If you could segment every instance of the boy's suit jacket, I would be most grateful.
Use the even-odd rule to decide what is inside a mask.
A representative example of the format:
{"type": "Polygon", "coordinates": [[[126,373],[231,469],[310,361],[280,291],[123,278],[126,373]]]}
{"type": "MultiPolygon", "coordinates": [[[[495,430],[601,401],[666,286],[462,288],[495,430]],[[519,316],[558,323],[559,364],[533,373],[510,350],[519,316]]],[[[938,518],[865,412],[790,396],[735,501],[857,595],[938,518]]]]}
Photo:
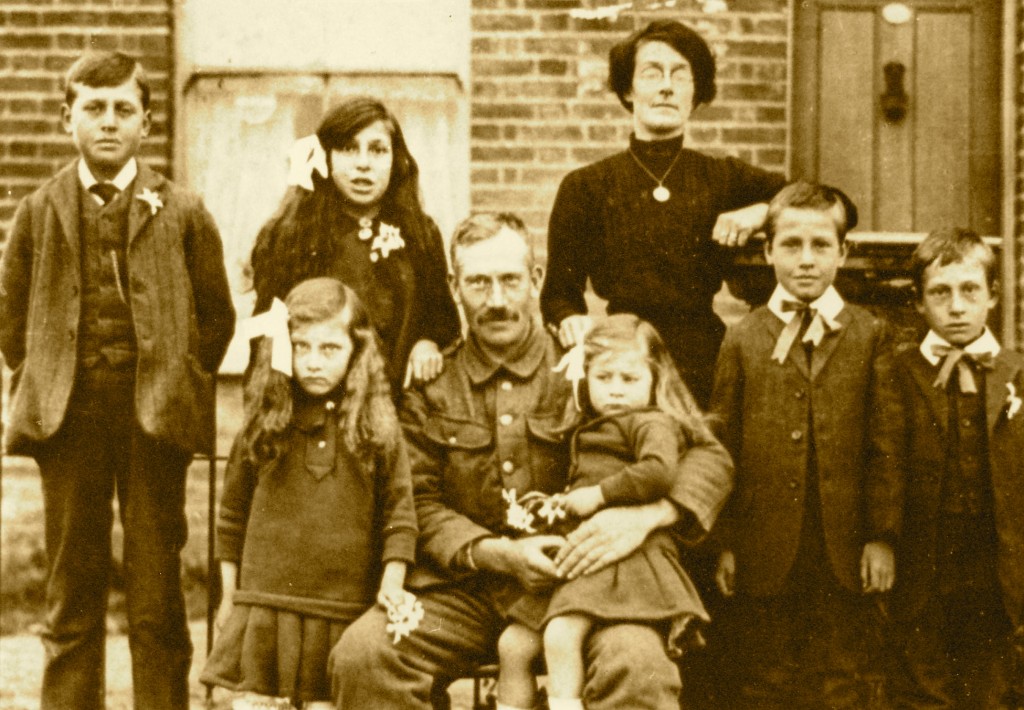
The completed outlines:
{"type": "MultiPolygon", "coordinates": [[[[208,451],[212,444],[213,378],[233,333],[234,317],[218,230],[199,199],[141,164],[130,197],[127,257],[127,290],[137,342],[135,401],[138,421],[146,434],[187,451],[208,451]],[[145,191],[163,203],[155,209],[139,196],[145,191]]],[[[8,365],[14,370],[7,442],[9,452],[28,452],[30,443],[44,441],[56,432],[64,418],[75,377],[81,300],[80,183],[74,161],[19,204],[0,266],[0,347],[8,365]]]]}
{"type": "MultiPolygon", "coordinates": [[[[940,507],[946,461],[946,447],[948,426],[948,399],[945,390],[933,386],[939,369],[927,361],[916,347],[898,355],[895,369],[906,425],[906,479],[904,527],[897,554],[897,569],[892,608],[896,618],[909,620],[918,614],[937,586],[937,553],[942,516],[940,507]]],[[[1008,615],[1016,627],[1023,623],[1024,601],[1024,407],[1009,417],[1013,396],[1024,398],[1024,358],[1021,354],[1003,349],[995,359],[994,369],[985,372],[985,401],[987,414],[989,465],[998,543],[998,577],[1008,615]]]]}
{"type": "Polygon", "coordinates": [[[825,545],[835,578],[848,589],[860,592],[859,565],[863,544],[877,540],[893,542],[900,525],[901,482],[896,453],[895,418],[898,410],[891,381],[892,352],[884,323],[863,309],[847,304],[836,318],[842,327],[826,336],[814,350],[811,369],[799,341],[794,343],[784,364],[770,358],[784,323],[766,307],[758,308],[728,331],[719,354],[711,409],[720,428],[720,438],[735,458],[737,481],[717,537],[736,554],[736,589],[759,597],[780,592],[797,554],[804,508],[810,418],[812,414],[825,545]]]}

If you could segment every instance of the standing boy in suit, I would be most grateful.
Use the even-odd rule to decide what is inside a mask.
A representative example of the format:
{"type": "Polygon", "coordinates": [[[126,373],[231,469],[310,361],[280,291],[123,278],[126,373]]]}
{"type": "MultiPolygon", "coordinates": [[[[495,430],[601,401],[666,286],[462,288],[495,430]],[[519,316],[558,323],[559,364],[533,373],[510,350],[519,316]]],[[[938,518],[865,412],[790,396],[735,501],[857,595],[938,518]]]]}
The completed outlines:
{"type": "Polygon", "coordinates": [[[891,357],[884,324],[863,309],[845,303],[832,284],[847,254],[845,234],[856,222],[856,209],[838,189],[796,182],[783,189],[769,204],[765,255],[779,282],[768,304],[753,311],[727,333],[717,363],[712,410],[721,425],[721,437],[736,462],[736,485],[718,534],[723,546],[715,579],[740,622],[739,657],[739,707],[796,707],[865,708],[871,692],[857,675],[866,661],[865,633],[870,629],[870,603],[862,594],[888,591],[894,580],[893,548],[900,516],[899,475],[892,437],[896,404],[890,382],[891,357]]]}
{"type": "Polygon", "coordinates": [[[186,470],[193,452],[212,450],[213,379],[233,331],[234,319],[218,231],[199,199],[135,161],[137,151],[150,128],[149,87],[140,64],[122,53],[85,54],[69,68],[61,122],[81,155],[19,204],[0,267],[0,348],[13,371],[7,451],[33,455],[40,467],[44,500],[46,544],[49,559],[42,708],[98,709],[104,707],[104,646],[106,605],[111,573],[112,500],[116,489],[124,535],[124,567],[135,708],[187,708],[191,648],[180,581],[180,553],[188,534],[184,511],[186,470]]]}
{"type": "Polygon", "coordinates": [[[993,252],[974,231],[946,228],[929,234],[912,256],[912,274],[918,297],[917,307],[931,329],[919,345],[900,354],[894,367],[906,424],[906,480],[904,531],[896,551],[901,571],[893,592],[892,608],[902,662],[896,685],[899,708],[1016,708],[1024,705],[1024,697],[1010,698],[1011,688],[1019,692],[1024,681],[1019,656],[1014,662],[1013,631],[1024,637],[1024,420],[1024,356],[1002,348],[985,323],[996,302],[995,284],[996,262],[993,252]]]}

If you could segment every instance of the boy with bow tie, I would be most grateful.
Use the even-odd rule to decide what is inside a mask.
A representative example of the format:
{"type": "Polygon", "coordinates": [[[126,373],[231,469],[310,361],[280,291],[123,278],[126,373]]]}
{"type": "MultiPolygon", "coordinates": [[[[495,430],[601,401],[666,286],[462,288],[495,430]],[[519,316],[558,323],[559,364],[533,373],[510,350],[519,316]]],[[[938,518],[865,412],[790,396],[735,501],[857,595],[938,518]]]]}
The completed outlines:
{"type": "Polygon", "coordinates": [[[894,369],[904,413],[906,469],[904,529],[896,551],[901,567],[891,603],[902,664],[895,683],[899,708],[1020,708],[1024,674],[1013,661],[1013,630],[1021,634],[1024,605],[1024,417],[1020,413],[1024,384],[1024,356],[1002,348],[985,323],[996,302],[995,284],[996,262],[993,252],[976,233],[962,229],[942,229],[929,234],[913,254],[911,270],[918,297],[917,307],[930,329],[918,347],[899,354],[894,369]]]}
{"type": "Polygon", "coordinates": [[[111,573],[112,501],[116,492],[124,534],[124,571],[135,708],[187,709],[191,648],[180,581],[180,553],[188,534],[184,509],[186,470],[194,451],[210,451],[214,377],[233,331],[234,317],[218,230],[198,197],[176,186],[135,160],[151,124],[148,81],[137,60],[115,51],[83,55],[67,72],[61,122],[81,155],[19,204],[0,265],[0,348],[13,372],[7,452],[34,456],[41,471],[48,556],[46,654],[41,707],[97,710],[104,707],[104,650],[105,616],[111,573]]]}
{"type": "Polygon", "coordinates": [[[737,481],[717,534],[722,546],[716,578],[720,591],[732,600],[725,613],[734,636],[722,640],[737,655],[730,659],[738,671],[738,707],[793,707],[867,708],[872,691],[859,675],[873,649],[867,646],[873,617],[868,593],[888,592],[894,577],[893,546],[900,526],[900,475],[895,456],[894,422],[897,405],[891,383],[891,348],[884,323],[861,308],[845,303],[832,284],[847,255],[846,232],[856,224],[856,208],[840,190],[799,181],[784,188],[770,203],[766,224],[765,256],[779,282],[767,305],[756,309],[728,331],[718,358],[711,409],[720,425],[720,438],[733,455],[737,481]]]}

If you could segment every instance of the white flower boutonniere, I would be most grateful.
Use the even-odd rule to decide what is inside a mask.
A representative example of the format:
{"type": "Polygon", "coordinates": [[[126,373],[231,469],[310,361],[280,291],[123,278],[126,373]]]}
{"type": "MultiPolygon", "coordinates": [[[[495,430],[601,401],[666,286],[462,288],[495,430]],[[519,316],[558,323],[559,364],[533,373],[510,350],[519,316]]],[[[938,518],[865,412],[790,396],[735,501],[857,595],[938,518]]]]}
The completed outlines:
{"type": "Polygon", "coordinates": [[[1007,419],[1012,420],[1020,410],[1024,402],[1020,396],[1018,396],[1015,386],[1012,382],[1008,382],[1006,385],[1008,392],[1007,401],[1007,419]]]}
{"type": "Polygon", "coordinates": [[[156,215],[157,211],[164,206],[164,205],[158,193],[148,188],[143,188],[141,194],[137,195],[137,199],[141,200],[149,205],[151,211],[151,215],[156,215]]]}
{"type": "Polygon", "coordinates": [[[405,242],[400,233],[399,227],[391,225],[381,222],[379,226],[379,232],[370,245],[370,260],[375,263],[382,258],[387,259],[391,252],[405,247],[405,242]]]}

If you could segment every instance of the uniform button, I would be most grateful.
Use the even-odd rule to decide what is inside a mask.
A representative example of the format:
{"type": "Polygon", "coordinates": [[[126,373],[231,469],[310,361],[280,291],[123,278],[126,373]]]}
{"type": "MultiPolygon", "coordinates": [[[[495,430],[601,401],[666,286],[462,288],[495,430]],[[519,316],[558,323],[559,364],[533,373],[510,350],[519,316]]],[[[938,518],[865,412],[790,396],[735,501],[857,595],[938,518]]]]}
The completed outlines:
{"type": "Polygon", "coordinates": [[[502,463],[502,470],[506,473],[512,473],[514,469],[514,465],[512,461],[506,461],[502,463]]]}
{"type": "Polygon", "coordinates": [[[457,443],[457,437],[453,436],[449,437],[448,442],[449,444],[453,445],[457,443]]]}
{"type": "Polygon", "coordinates": [[[798,482],[794,480],[791,480],[788,485],[792,489],[796,490],[799,486],[798,482]]]}
{"type": "Polygon", "coordinates": [[[794,393],[795,398],[798,399],[803,399],[806,395],[805,391],[801,390],[799,390],[794,393]]]}
{"type": "Polygon", "coordinates": [[[964,428],[969,428],[971,425],[971,420],[967,418],[963,418],[961,423],[964,428]]]}
{"type": "Polygon", "coordinates": [[[334,401],[327,401],[325,405],[326,410],[328,411],[332,411],[334,410],[336,406],[334,401]]]}
{"type": "Polygon", "coordinates": [[[324,440],[322,440],[317,443],[318,448],[322,449],[326,447],[327,442],[324,440]]]}
{"type": "Polygon", "coordinates": [[[508,381],[503,381],[500,386],[503,391],[511,391],[512,389],[512,383],[508,381]]]}
{"type": "Polygon", "coordinates": [[[799,430],[795,430],[791,432],[791,439],[794,441],[800,441],[803,437],[803,432],[799,430]]]}
{"type": "Polygon", "coordinates": [[[513,420],[513,416],[510,414],[504,414],[500,416],[499,421],[502,425],[507,426],[511,424],[513,420]]]}

